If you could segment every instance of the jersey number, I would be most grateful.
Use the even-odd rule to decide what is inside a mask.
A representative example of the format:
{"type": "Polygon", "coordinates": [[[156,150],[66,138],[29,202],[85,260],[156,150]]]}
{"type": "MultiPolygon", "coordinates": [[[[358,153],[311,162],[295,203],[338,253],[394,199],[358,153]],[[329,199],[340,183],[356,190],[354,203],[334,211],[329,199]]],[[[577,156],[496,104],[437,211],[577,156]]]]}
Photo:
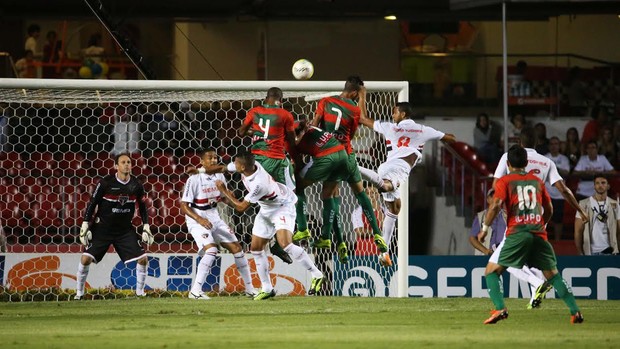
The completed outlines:
{"type": "Polygon", "coordinates": [[[258,127],[262,130],[264,135],[263,136],[264,139],[267,139],[269,134],[270,120],[266,120],[264,128],[263,125],[263,118],[260,118],[259,120],[258,127]]]}
{"type": "Polygon", "coordinates": [[[536,194],[536,188],[530,184],[525,186],[516,186],[519,205],[519,210],[530,209],[534,209],[537,203],[536,194]]]}
{"type": "Polygon", "coordinates": [[[408,147],[410,142],[410,138],[405,136],[404,136],[399,138],[397,143],[397,147],[408,147]]]}
{"type": "Polygon", "coordinates": [[[334,131],[337,131],[339,128],[342,118],[342,111],[339,109],[335,107],[331,107],[331,110],[335,112],[337,115],[336,124],[335,122],[335,127],[334,131]]]}

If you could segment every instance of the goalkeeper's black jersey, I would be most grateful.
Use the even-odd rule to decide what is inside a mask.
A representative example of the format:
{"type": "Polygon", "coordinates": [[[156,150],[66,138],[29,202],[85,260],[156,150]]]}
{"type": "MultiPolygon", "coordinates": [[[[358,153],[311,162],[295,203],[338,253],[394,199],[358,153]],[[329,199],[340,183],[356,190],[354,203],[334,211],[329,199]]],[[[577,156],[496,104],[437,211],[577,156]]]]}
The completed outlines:
{"type": "Polygon", "coordinates": [[[94,213],[97,227],[110,232],[124,232],[132,229],[132,221],[135,212],[136,202],[139,206],[141,219],[143,224],[148,224],[148,220],[146,207],[143,201],[144,191],[143,185],[135,177],[131,176],[127,182],[123,183],[116,178],[116,173],[105,177],[99,182],[86,209],[84,216],[84,221],[90,221],[94,213]],[[95,212],[95,207],[97,207],[97,211],[95,212]]]}

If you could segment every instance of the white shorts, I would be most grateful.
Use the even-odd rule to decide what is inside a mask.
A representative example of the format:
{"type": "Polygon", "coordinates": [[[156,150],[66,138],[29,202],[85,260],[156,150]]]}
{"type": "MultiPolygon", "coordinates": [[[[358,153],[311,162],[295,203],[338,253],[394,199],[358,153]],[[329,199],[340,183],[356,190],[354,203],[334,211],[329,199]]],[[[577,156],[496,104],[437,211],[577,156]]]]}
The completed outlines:
{"type": "Polygon", "coordinates": [[[378,173],[381,179],[388,180],[391,182],[394,188],[392,191],[382,193],[384,200],[388,202],[392,202],[400,198],[400,186],[408,184],[408,178],[412,167],[404,160],[397,158],[388,161],[380,165],[378,169],[378,173]]]}
{"type": "Polygon", "coordinates": [[[499,256],[504,245],[505,240],[505,236],[504,238],[501,242],[496,248],[489,259],[489,262],[491,262],[495,264],[498,264],[499,258],[499,256]]]}
{"type": "Polygon", "coordinates": [[[197,223],[187,223],[189,233],[191,234],[197,245],[200,251],[202,251],[203,247],[210,244],[214,244],[218,245],[222,243],[226,243],[237,242],[238,240],[234,233],[224,221],[220,219],[220,220],[211,221],[213,226],[210,230],[197,223]]]}
{"type": "Polygon", "coordinates": [[[262,208],[256,216],[252,232],[253,235],[266,239],[270,239],[274,237],[277,230],[287,230],[292,233],[294,231],[296,216],[295,204],[291,204],[280,207],[276,210],[265,210],[262,208]]]}

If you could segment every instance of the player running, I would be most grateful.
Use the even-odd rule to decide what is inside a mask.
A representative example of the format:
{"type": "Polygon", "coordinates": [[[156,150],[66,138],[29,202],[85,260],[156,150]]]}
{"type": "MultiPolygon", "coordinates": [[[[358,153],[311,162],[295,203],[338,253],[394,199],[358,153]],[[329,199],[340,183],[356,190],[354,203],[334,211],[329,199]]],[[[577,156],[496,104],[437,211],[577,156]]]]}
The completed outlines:
{"type": "MultiPolygon", "coordinates": [[[[536,152],[534,148],[536,140],[535,130],[530,127],[524,127],[520,133],[519,138],[521,145],[526,150],[528,161],[525,167],[525,171],[534,175],[542,181],[556,187],[566,200],[580,215],[585,222],[588,218],[586,213],[576,200],[572,192],[567,186],[558,172],[555,163],[550,159],[536,152]]],[[[529,283],[532,289],[532,297],[528,306],[529,309],[539,307],[552,285],[545,281],[541,271],[535,268],[531,268],[526,265],[521,270],[513,268],[508,268],[508,272],[520,279],[529,283]]],[[[500,178],[509,173],[508,169],[507,152],[501,158],[494,174],[494,178],[493,187],[500,178]]],[[[497,263],[501,248],[504,243],[500,243],[496,250],[490,258],[491,262],[497,263]]]]}
{"type": "MultiPolygon", "coordinates": [[[[528,164],[528,153],[523,147],[516,145],[509,149],[507,156],[507,166],[510,172],[496,181],[493,201],[486,214],[485,222],[492,222],[500,211],[502,204],[506,203],[508,219],[506,237],[501,248],[497,262],[489,261],[485,270],[486,280],[490,296],[495,308],[484,324],[494,324],[508,317],[508,312],[504,303],[500,277],[501,273],[508,267],[520,268],[527,264],[541,269],[546,279],[556,290],[558,295],[570,309],[571,316],[570,323],[580,323],[584,320],[573,295],[565,280],[558,274],[556,258],[552,247],[548,241],[545,227],[552,215],[553,209],[550,198],[542,181],[531,172],[525,172],[528,164]]],[[[479,241],[484,241],[488,227],[486,223],[478,236],[479,241]]]]}
{"type": "MultiPolygon", "coordinates": [[[[454,135],[441,132],[430,127],[419,124],[412,120],[414,112],[410,102],[400,102],[394,106],[392,116],[393,122],[381,121],[375,121],[367,116],[366,108],[362,107],[360,123],[383,135],[385,139],[388,153],[386,161],[378,167],[378,173],[366,168],[360,167],[360,171],[363,177],[378,188],[382,195],[387,208],[383,222],[383,238],[389,246],[401,206],[400,194],[399,189],[401,185],[407,185],[410,172],[415,165],[421,161],[421,154],[424,144],[431,140],[440,140],[446,143],[450,143],[456,140],[454,135]]],[[[385,266],[393,265],[388,252],[384,251],[380,257],[380,263],[385,266]]],[[[365,95],[366,91],[363,87],[360,95],[365,95]]]]}
{"type": "MultiPolygon", "coordinates": [[[[246,294],[255,296],[247,259],[237,238],[229,227],[221,218],[217,209],[217,205],[222,199],[221,194],[216,186],[216,181],[227,182],[223,174],[201,174],[189,177],[185,185],[180,206],[186,217],[186,224],[199,249],[200,261],[197,268],[196,276],[188,296],[191,299],[207,300],[210,298],[201,290],[218,253],[218,245],[222,246],[232,253],[238,270],[244,282],[246,294]]],[[[217,155],[215,150],[207,149],[200,153],[201,164],[206,168],[217,165],[217,155]]]]}
{"type": "Polygon", "coordinates": [[[261,281],[262,288],[260,293],[254,297],[254,300],[264,300],[275,296],[269,273],[269,264],[264,249],[268,242],[275,236],[283,249],[312,274],[311,286],[308,294],[312,295],[320,291],[323,280],[323,274],[316,266],[304,250],[292,243],[292,232],[294,228],[296,212],[295,205],[297,199],[294,192],[284,185],[275,181],[260,164],[256,162],[253,154],[244,152],[236,156],[234,163],[237,172],[242,173],[242,181],[249,193],[240,201],[228,190],[223,181],[217,181],[216,186],[228,200],[230,205],[239,212],[243,212],[249,208],[251,204],[258,203],[261,207],[255,219],[252,231],[251,251],[254,257],[257,272],[261,281]]]}

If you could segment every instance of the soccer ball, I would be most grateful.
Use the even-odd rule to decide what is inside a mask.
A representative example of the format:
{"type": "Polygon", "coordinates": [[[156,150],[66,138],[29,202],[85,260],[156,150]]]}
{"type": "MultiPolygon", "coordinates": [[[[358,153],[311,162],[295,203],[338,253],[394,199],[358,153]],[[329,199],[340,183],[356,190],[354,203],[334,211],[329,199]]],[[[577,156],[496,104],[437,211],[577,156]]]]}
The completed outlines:
{"type": "Polygon", "coordinates": [[[292,73],[296,80],[305,80],[309,79],[313,76],[314,70],[313,64],[309,61],[305,59],[299,59],[293,64],[292,69],[292,73]]]}

